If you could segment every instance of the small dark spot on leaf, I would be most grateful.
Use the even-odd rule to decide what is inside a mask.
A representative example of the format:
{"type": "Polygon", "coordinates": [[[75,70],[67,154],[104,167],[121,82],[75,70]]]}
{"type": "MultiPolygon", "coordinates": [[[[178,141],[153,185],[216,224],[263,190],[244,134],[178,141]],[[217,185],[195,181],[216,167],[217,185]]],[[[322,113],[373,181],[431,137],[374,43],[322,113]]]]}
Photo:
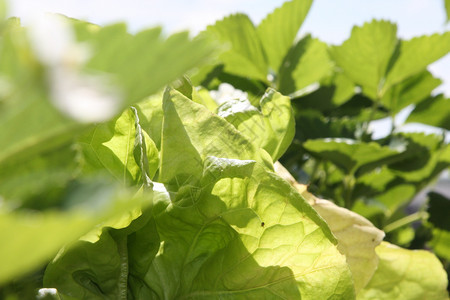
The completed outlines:
{"type": "Polygon", "coordinates": [[[375,240],[375,238],[372,238],[372,242],[376,241],[375,240]]]}
{"type": "Polygon", "coordinates": [[[265,223],[263,222],[261,222],[261,227],[264,227],[265,225],[265,223]]]}

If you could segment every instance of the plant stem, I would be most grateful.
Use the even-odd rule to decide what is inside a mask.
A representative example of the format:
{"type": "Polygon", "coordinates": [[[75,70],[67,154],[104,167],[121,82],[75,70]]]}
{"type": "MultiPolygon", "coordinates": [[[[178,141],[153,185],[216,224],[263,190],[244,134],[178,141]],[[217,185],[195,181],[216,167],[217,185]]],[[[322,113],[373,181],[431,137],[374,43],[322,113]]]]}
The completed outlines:
{"type": "Polygon", "coordinates": [[[353,191],[355,183],[355,179],[352,172],[344,177],[344,190],[343,195],[345,208],[350,209],[351,209],[353,205],[352,196],[353,191]]]}
{"type": "Polygon", "coordinates": [[[127,235],[122,236],[124,237],[120,237],[116,240],[117,244],[118,251],[120,258],[120,272],[118,282],[118,300],[127,300],[128,286],[129,265],[128,258],[128,254],[127,235]]]}
{"type": "Polygon", "coordinates": [[[391,223],[387,225],[383,228],[386,233],[392,232],[393,231],[399,228],[414,222],[420,220],[426,219],[428,217],[428,213],[424,211],[419,211],[417,212],[412,214],[404,217],[391,223]]]}

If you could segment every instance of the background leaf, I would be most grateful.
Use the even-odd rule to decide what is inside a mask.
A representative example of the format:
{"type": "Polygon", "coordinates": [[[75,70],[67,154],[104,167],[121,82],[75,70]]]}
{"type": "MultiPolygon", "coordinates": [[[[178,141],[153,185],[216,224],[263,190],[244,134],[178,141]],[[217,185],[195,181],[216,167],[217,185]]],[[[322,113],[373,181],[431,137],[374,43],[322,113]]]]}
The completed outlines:
{"type": "Polygon", "coordinates": [[[269,65],[274,72],[278,72],[282,62],[289,49],[292,45],[297,34],[312,4],[312,0],[291,0],[293,1],[286,2],[280,7],[276,9],[265,17],[257,27],[257,32],[266,54],[269,65]]]}

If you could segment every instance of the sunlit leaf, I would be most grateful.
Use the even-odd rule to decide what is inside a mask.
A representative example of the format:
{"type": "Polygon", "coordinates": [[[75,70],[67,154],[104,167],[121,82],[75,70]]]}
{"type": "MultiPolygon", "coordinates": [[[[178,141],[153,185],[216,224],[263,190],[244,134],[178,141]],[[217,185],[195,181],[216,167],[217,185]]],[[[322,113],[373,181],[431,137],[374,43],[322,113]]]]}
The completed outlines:
{"type": "Polygon", "coordinates": [[[361,27],[354,27],[350,38],[344,42],[341,46],[333,47],[330,52],[332,57],[347,76],[363,88],[363,92],[372,98],[377,98],[389,65],[390,59],[393,54],[397,44],[397,26],[387,21],[377,21],[375,20],[370,23],[366,23],[361,27]]]}
{"type": "Polygon", "coordinates": [[[225,71],[241,76],[255,78],[265,82],[267,80],[268,68],[266,59],[262,45],[254,25],[246,15],[238,14],[229,16],[207,28],[207,33],[224,43],[229,45],[230,49],[219,56],[225,67],[225,71]]]}
{"type": "Polygon", "coordinates": [[[449,53],[450,49],[450,31],[442,34],[435,34],[427,36],[416,37],[407,41],[400,41],[398,57],[396,54],[395,60],[386,79],[386,88],[394,85],[409,77],[414,75],[424,70],[428,65],[449,53]]]}
{"type": "Polygon", "coordinates": [[[449,130],[450,130],[450,99],[443,97],[445,96],[441,94],[434,97],[430,97],[424,101],[418,104],[412,112],[407,118],[406,122],[420,123],[443,128],[449,130]]]}
{"type": "Polygon", "coordinates": [[[448,299],[447,286],[447,276],[439,260],[432,253],[422,250],[406,250],[383,241],[383,243],[375,249],[380,259],[378,268],[368,285],[359,293],[357,299],[400,299],[404,300],[425,299],[448,299]]]}
{"type": "Polygon", "coordinates": [[[281,7],[277,8],[271,13],[266,16],[257,27],[257,32],[265,51],[269,65],[274,72],[278,72],[282,62],[289,49],[292,45],[297,34],[312,4],[312,0],[293,0],[284,3],[281,7]]]}

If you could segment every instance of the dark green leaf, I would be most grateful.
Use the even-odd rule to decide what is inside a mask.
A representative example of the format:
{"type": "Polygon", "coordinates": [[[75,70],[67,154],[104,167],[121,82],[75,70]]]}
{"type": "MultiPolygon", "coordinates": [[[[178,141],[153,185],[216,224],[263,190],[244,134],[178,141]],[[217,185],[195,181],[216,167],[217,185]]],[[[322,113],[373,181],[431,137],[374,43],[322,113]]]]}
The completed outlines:
{"type": "Polygon", "coordinates": [[[445,129],[450,130],[450,99],[443,97],[445,96],[441,94],[434,97],[430,97],[424,101],[418,104],[412,112],[408,117],[406,121],[407,122],[421,123],[433,126],[440,127],[445,129]]]}

